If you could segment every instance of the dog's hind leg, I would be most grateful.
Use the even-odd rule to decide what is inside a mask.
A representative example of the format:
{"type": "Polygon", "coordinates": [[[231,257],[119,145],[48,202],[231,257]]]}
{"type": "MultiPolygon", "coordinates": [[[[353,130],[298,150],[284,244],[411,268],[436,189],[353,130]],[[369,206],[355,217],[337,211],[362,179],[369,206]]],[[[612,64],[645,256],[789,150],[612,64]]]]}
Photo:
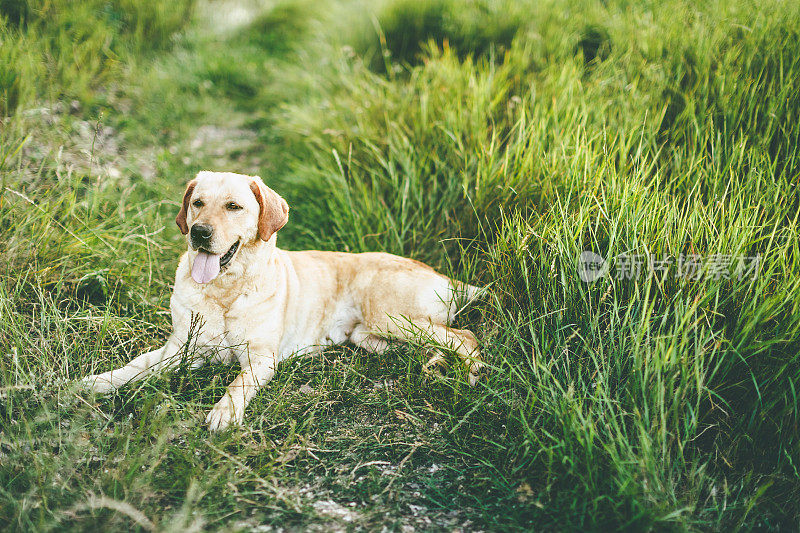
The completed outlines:
{"type": "MultiPolygon", "coordinates": [[[[477,339],[471,331],[464,329],[457,329],[439,325],[431,325],[425,330],[430,336],[434,343],[443,347],[451,349],[456,353],[467,371],[469,384],[473,386],[477,383],[480,371],[484,364],[481,359],[477,339]]],[[[436,361],[438,356],[434,355],[429,362],[427,366],[432,366],[431,361],[436,361]]]]}
{"type": "Polygon", "coordinates": [[[353,331],[349,339],[352,343],[371,352],[377,353],[381,353],[385,351],[389,348],[389,342],[367,329],[363,324],[359,324],[353,331]]]}
{"type": "MultiPolygon", "coordinates": [[[[428,321],[418,320],[411,321],[390,319],[386,325],[380,329],[380,336],[398,339],[411,342],[421,339],[427,340],[430,347],[437,351],[424,366],[426,370],[438,364],[443,360],[441,353],[442,349],[455,351],[468,373],[468,381],[473,387],[477,382],[479,373],[484,364],[481,359],[477,339],[471,331],[464,329],[457,329],[428,321]]],[[[373,332],[372,336],[378,338],[373,332]]]]}

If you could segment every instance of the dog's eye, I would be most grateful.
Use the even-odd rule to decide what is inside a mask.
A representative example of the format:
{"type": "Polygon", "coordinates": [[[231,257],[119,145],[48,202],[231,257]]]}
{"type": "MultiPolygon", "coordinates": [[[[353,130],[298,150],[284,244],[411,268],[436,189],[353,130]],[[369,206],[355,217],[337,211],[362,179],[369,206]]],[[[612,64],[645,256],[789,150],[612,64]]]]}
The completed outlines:
{"type": "Polygon", "coordinates": [[[194,206],[199,208],[203,206],[204,204],[201,200],[197,199],[199,200],[195,200],[193,203],[194,206]]]}
{"type": "Polygon", "coordinates": [[[229,202],[226,204],[226,208],[229,210],[238,210],[242,209],[242,206],[239,205],[234,202],[229,202]]]}

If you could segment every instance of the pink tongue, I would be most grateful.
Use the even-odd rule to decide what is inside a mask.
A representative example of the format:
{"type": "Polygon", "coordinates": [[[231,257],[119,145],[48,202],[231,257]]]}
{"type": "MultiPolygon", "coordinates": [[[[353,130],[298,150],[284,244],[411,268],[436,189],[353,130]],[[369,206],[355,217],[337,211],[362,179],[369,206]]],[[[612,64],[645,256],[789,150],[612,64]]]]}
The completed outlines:
{"type": "Polygon", "coordinates": [[[193,279],[198,283],[205,284],[216,278],[220,271],[220,258],[221,254],[212,254],[202,251],[198,251],[193,264],[191,274],[193,279]]]}

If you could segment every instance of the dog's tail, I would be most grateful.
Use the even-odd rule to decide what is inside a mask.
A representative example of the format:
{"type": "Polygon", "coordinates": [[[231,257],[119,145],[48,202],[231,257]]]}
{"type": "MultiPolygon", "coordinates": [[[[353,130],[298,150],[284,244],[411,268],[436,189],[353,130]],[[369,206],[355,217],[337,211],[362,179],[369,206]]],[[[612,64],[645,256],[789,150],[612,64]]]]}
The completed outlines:
{"type": "Polygon", "coordinates": [[[451,285],[452,291],[452,296],[448,312],[448,322],[451,322],[455,317],[475,300],[489,291],[487,287],[480,287],[453,280],[451,285]]]}

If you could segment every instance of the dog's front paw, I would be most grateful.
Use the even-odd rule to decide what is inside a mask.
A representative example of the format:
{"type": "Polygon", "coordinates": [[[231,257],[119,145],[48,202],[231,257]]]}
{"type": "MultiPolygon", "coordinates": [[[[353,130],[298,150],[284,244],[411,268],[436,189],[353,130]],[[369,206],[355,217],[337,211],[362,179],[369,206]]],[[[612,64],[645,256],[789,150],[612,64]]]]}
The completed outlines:
{"type": "Polygon", "coordinates": [[[94,393],[95,394],[106,394],[116,389],[110,380],[102,375],[91,375],[77,381],[79,387],[94,393]]]}
{"type": "Polygon", "coordinates": [[[208,414],[205,421],[208,427],[211,432],[219,432],[233,426],[238,426],[242,424],[243,418],[242,413],[237,413],[232,403],[227,396],[221,399],[208,414]]]}

